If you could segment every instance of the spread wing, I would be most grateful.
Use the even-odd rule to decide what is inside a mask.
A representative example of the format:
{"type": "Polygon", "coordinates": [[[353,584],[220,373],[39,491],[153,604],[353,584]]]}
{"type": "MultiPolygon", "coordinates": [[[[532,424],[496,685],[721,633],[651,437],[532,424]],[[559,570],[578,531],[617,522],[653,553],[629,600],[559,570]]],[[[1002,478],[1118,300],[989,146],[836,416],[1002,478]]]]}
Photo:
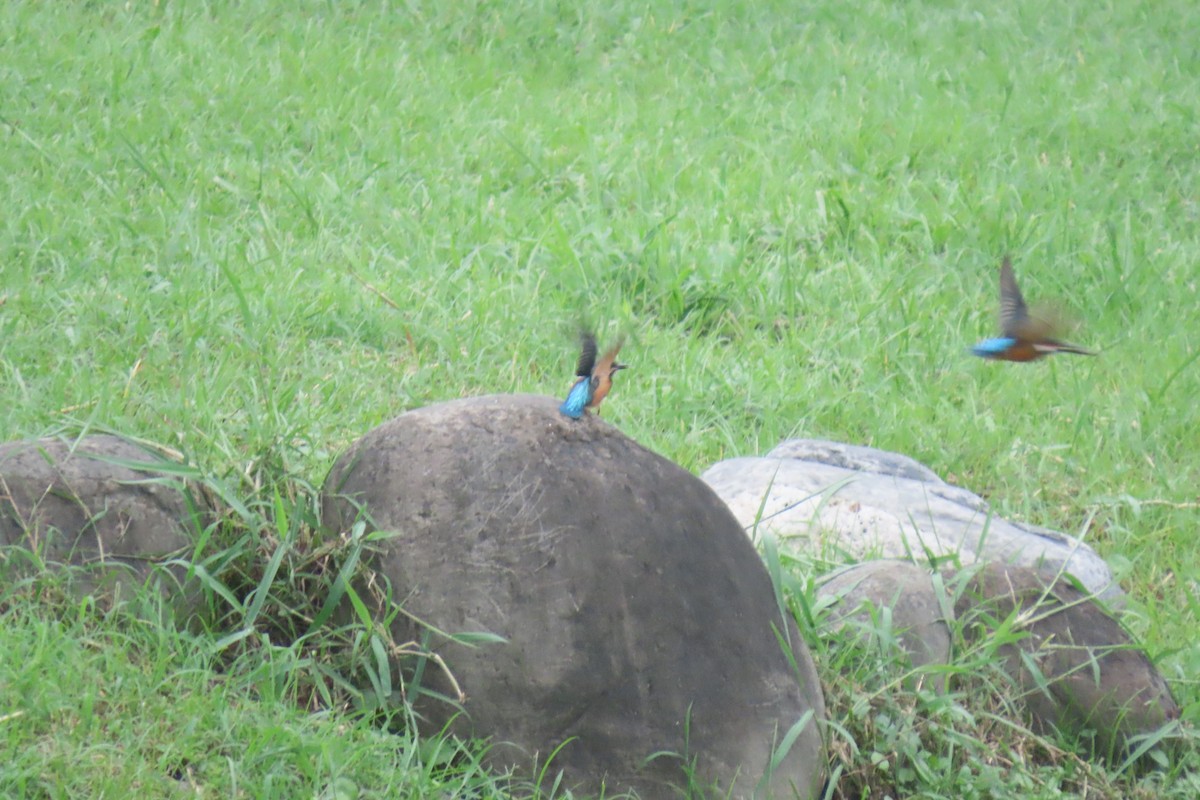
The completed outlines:
{"type": "Polygon", "coordinates": [[[581,349],[581,353],[577,364],[576,375],[580,377],[591,377],[596,362],[597,354],[597,345],[594,335],[590,332],[585,330],[580,332],[581,349]]]}
{"type": "Polygon", "coordinates": [[[595,366],[594,374],[609,374],[616,358],[623,344],[623,338],[619,338],[613,347],[606,351],[595,366]]]}
{"type": "Polygon", "coordinates": [[[1009,257],[1005,256],[1001,265],[1000,278],[1001,305],[1000,312],[1000,326],[1004,337],[1024,338],[1029,332],[1021,330],[1028,325],[1028,313],[1026,305],[1016,282],[1009,257]]]}
{"type": "Polygon", "coordinates": [[[1048,340],[1054,335],[1059,326],[1053,316],[1039,314],[1033,315],[1028,315],[1015,322],[1005,334],[1017,340],[1028,342],[1040,342],[1048,340]]]}

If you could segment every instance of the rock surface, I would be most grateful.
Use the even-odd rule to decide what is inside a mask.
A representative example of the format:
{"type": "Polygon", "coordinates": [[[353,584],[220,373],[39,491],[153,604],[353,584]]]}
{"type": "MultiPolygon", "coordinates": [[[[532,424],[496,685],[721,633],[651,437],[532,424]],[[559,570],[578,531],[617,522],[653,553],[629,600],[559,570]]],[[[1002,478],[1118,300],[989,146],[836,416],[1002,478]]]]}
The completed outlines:
{"type": "MultiPolygon", "coordinates": [[[[824,627],[834,632],[849,624],[854,624],[864,636],[869,636],[882,652],[894,647],[900,667],[907,668],[951,663],[951,635],[948,620],[954,616],[950,601],[935,583],[929,571],[910,562],[888,559],[865,562],[842,568],[819,579],[818,598],[832,604],[824,627]]],[[[928,682],[939,691],[944,690],[944,677],[935,674],[928,682]]]]}
{"type": "MultiPolygon", "coordinates": [[[[435,636],[430,646],[443,657],[466,695],[461,716],[451,704],[424,696],[415,702],[427,728],[492,739],[488,758],[495,767],[516,766],[522,774],[561,746],[548,772],[564,771],[565,785],[587,792],[637,790],[643,798],[674,798],[685,783],[682,759],[696,759],[696,779],[734,797],[765,796],[816,797],[826,768],[816,720],[824,717],[823,695],[811,660],[791,620],[783,627],[765,567],[735,519],[707,486],[686,471],[642,447],[596,416],[573,422],[558,413],[556,399],[531,396],[492,396],[445,403],[406,413],[368,433],[337,461],[325,483],[324,522],[331,532],[349,529],[361,502],[374,529],[399,531],[372,560],[408,613],[446,632],[488,631],[507,641],[470,648],[435,636]],[[809,722],[774,773],[766,774],[772,751],[794,725],[807,717],[809,722]],[[798,670],[793,669],[771,626],[788,633],[798,670]],[[667,750],[681,756],[646,759],[667,750]]],[[[391,630],[398,643],[421,639],[424,631],[401,614],[391,630]]],[[[423,680],[442,694],[455,694],[445,677],[430,663],[423,680]]]]}
{"type": "Polygon", "coordinates": [[[176,488],[148,481],[161,475],[151,470],[134,469],[115,462],[159,463],[163,457],[117,436],[91,435],[77,439],[46,439],[0,444],[0,545],[25,547],[37,553],[47,563],[87,567],[71,573],[76,590],[114,598],[127,595],[130,586],[142,584],[153,575],[174,577],[160,584],[178,612],[192,608],[198,599],[195,586],[183,592],[179,584],[185,572],[181,567],[157,568],[158,563],[176,555],[187,555],[195,528],[188,499],[176,488]]]}
{"type": "Polygon", "coordinates": [[[1091,591],[1111,602],[1123,596],[1107,564],[1087,545],[1067,535],[1042,528],[1011,523],[991,515],[985,501],[968,491],[949,485],[925,467],[905,456],[869,448],[814,440],[786,440],[765,456],[734,458],[714,464],[701,476],[722,498],[749,533],[772,533],[785,549],[814,551],[827,546],[851,558],[915,558],[956,554],[965,565],[979,560],[1066,569],[1091,591]]]}
{"type": "Polygon", "coordinates": [[[1098,603],[1064,580],[1025,568],[991,564],[962,571],[964,586],[955,606],[966,636],[976,640],[994,633],[997,625],[1015,621],[1006,635],[1018,635],[1016,642],[1001,644],[998,651],[1003,669],[1011,677],[1036,729],[1055,728],[1091,742],[1093,753],[1105,757],[1124,757],[1132,737],[1155,731],[1181,715],[1163,677],[1123,629],[1098,603]]]}

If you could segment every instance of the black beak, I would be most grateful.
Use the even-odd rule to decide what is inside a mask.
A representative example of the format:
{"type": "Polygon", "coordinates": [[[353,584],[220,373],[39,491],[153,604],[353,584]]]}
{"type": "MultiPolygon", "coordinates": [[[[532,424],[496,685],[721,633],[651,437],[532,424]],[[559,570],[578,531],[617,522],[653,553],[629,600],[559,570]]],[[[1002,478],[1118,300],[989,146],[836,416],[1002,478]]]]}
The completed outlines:
{"type": "Polygon", "coordinates": [[[614,362],[611,369],[613,373],[620,370],[628,368],[629,365],[614,362]]]}

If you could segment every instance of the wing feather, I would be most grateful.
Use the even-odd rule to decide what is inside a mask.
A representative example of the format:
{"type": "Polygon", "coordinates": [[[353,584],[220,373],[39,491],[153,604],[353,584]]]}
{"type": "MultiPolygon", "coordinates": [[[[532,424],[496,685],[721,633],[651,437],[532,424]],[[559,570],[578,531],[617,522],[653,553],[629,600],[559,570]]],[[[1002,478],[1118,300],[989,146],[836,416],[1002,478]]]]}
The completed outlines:
{"type": "Polygon", "coordinates": [[[610,371],[620,350],[623,345],[623,338],[619,338],[613,346],[606,351],[595,366],[593,374],[608,374],[610,371]]]}
{"type": "Polygon", "coordinates": [[[1001,305],[1000,314],[1000,327],[1004,337],[1020,338],[1021,329],[1026,323],[1028,316],[1027,308],[1018,286],[1013,272],[1010,258],[1005,256],[1001,265],[1000,278],[1001,305]]]}
{"type": "Polygon", "coordinates": [[[580,332],[581,349],[581,353],[577,363],[576,374],[579,377],[591,377],[596,362],[597,354],[597,345],[595,337],[591,332],[585,330],[580,332]]]}

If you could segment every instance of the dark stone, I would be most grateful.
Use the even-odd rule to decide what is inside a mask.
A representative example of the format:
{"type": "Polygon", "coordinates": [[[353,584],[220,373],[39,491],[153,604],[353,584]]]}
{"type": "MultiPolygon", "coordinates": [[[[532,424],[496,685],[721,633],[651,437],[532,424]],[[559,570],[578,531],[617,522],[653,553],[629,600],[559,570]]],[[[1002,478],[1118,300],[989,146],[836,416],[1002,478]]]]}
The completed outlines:
{"type": "Polygon", "coordinates": [[[975,639],[992,634],[1000,624],[1015,618],[1012,631],[1022,637],[1016,642],[999,646],[1000,663],[1015,684],[1035,730],[1057,729],[1091,744],[1092,753],[1105,757],[1125,757],[1132,737],[1155,732],[1181,714],[1165,680],[1120,624],[1090,596],[1056,575],[1023,567],[988,564],[981,568],[964,570],[960,577],[965,583],[955,605],[965,636],[975,639]]]}
{"type": "MultiPolygon", "coordinates": [[[[91,435],[77,439],[46,439],[0,444],[0,546],[25,548],[49,565],[70,565],[73,589],[115,601],[130,593],[127,587],[170,575],[174,577],[159,584],[177,612],[193,610],[198,600],[197,587],[180,588],[186,570],[177,566],[157,568],[159,563],[172,557],[189,555],[194,530],[193,509],[198,509],[179,489],[151,480],[163,476],[152,469],[134,469],[113,461],[151,464],[165,461],[163,456],[114,435],[91,435]]],[[[200,504],[201,519],[209,512],[200,504]]]]}
{"type": "MultiPolygon", "coordinates": [[[[564,771],[565,785],[587,792],[637,790],[643,798],[674,797],[687,780],[679,758],[646,758],[667,750],[695,762],[695,779],[738,798],[750,796],[784,735],[809,712],[813,717],[763,787],[771,797],[816,797],[826,764],[816,722],[824,718],[823,694],[811,660],[794,624],[782,623],[765,567],[731,513],[702,481],[593,416],[574,422],[557,412],[558,400],[533,396],[490,396],[440,404],[404,414],[368,433],[337,461],[325,483],[324,520],[329,531],[347,531],[361,502],[375,529],[397,531],[372,561],[406,611],[446,633],[489,631],[507,642],[469,647],[434,636],[433,643],[466,695],[462,716],[447,702],[420,696],[415,704],[427,730],[491,739],[488,757],[494,767],[526,770],[532,759],[544,760],[562,743],[549,772],[564,771]],[[798,670],[793,668],[774,631],[787,631],[798,670]]],[[[401,614],[391,628],[397,642],[421,641],[423,629],[401,614]]],[[[454,686],[430,663],[424,681],[451,697],[454,686]]]]}
{"type": "MultiPolygon", "coordinates": [[[[947,616],[954,618],[949,600],[935,584],[929,571],[910,562],[887,559],[866,562],[842,568],[819,579],[818,596],[833,602],[826,623],[827,630],[839,631],[849,624],[855,625],[862,635],[871,637],[885,652],[893,644],[898,665],[903,669],[949,663],[951,655],[951,639],[947,616]]],[[[938,691],[944,690],[944,676],[935,672],[930,679],[918,672],[914,683],[926,682],[938,691]]]]}

